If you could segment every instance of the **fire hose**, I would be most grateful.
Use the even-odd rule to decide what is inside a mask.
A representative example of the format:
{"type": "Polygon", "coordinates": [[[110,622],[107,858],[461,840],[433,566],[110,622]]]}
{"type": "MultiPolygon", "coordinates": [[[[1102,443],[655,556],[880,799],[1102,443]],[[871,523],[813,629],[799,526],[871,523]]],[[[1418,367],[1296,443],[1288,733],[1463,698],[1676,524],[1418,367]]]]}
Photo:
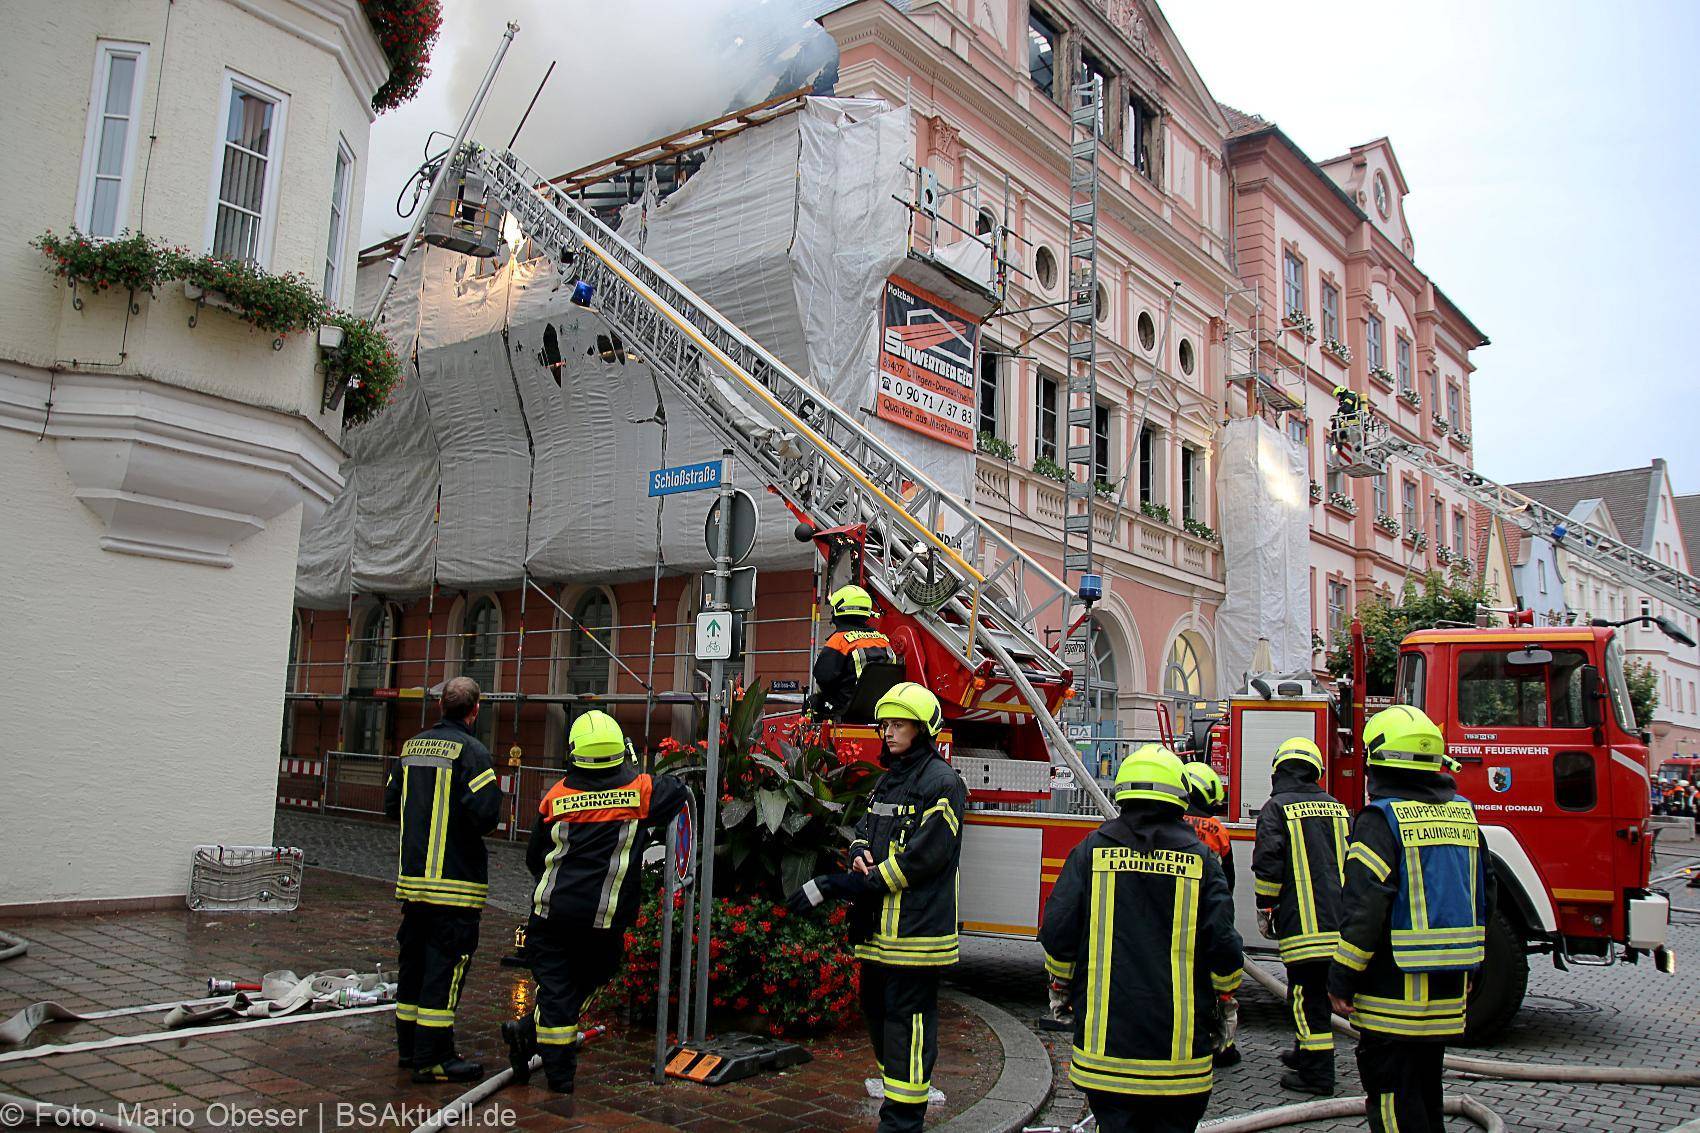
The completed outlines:
{"type": "MultiPolygon", "coordinates": [[[[1700,1069],[1684,1070],[1643,1067],[1614,1067],[1529,1063],[1447,1054],[1444,1059],[1444,1068],[1484,1078],[1523,1081],[1700,1087],[1700,1069]]],[[[1244,969],[1264,988],[1284,1000],[1287,994],[1287,986],[1262,967],[1249,959],[1244,962],[1244,969]]],[[[1345,1018],[1334,1014],[1331,1018],[1334,1031],[1356,1038],[1357,1030],[1345,1018]]]]}
{"type": "MultiPolygon", "coordinates": [[[[1365,1115],[1368,1099],[1362,1095],[1281,1106],[1233,1117],[1203,1123],[1198,1128],[1209,1133],[1255,1133],[1301,1123],[1328,1119],[1361,1117],[1365,1115]]],[[[1468,1095],[1448,1095],[1442,1100],[1445,1114],[1464,1117],[1489,1133],[1506,1133],[1507,1127],[1503,1119],[1477,1099],[1468,1095]]]]}
{"type": "Polygon", "coordinates": [[[0,961],[9,960],[23,955],[27,952],[29,945],[25,939],[0,931],[0,961]]]}
{"type": "MultiPolygon", "coordinates": [[[[510,1083],[514,1070],[510,1066],[479,1083],[443,1107],[429,1120],[415,1129],[413,1133],[441,1133],[445,1128],[468,1125],[467,1117],[472,1107],[484,1101],[510,1083]]],[[[581,1045],[601,1035],[607,1030],[606,1026],[593,1026],[581,1031],[574,1042],[581,1045]]],[[[534,1055],[528,1064],[533,1074],[542,1067],[542,1057],[534,1055]]]]}

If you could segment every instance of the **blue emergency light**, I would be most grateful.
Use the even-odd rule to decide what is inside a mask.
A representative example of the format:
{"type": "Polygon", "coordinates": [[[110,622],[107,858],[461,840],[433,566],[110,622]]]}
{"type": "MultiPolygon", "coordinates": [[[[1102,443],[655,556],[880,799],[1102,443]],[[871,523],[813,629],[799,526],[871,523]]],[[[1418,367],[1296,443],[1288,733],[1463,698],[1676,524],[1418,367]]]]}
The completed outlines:
{"type": "Polygon", "coordinates": [[[1078,596],[1082,602],[1090,604],[1101,600],[1103,596],[1103,580],[1100,574],[1082,574],[1079,579],[1078,596]]]}
{"type": "Polygon", "coordinates": [[[570,301],[575,305],[586,308],[590,307],[595,289],[591,282],[584,280],[577,280],[574,285],[570,301]]]}

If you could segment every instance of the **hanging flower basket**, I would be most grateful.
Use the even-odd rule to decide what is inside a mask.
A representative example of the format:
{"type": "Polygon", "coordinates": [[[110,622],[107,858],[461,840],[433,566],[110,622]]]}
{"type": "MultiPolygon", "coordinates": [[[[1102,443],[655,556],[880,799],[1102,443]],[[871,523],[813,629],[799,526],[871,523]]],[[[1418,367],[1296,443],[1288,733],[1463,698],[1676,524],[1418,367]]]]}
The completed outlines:
{"type": "Polygon", "coordinates": [[[432,49],[441,29],[442,13],[439,0],[363,0],[363,9],[391,66],[389,78],[372,97],[372,107],[380,113],[402,105],[414,98],[429,72],[428,65],[432,49]]]}

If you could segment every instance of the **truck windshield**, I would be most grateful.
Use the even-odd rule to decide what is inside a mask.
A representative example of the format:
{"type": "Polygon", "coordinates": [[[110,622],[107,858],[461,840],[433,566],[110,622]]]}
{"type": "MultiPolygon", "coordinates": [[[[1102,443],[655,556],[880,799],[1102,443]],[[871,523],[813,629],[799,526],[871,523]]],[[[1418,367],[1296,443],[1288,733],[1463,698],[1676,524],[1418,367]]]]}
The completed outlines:
{"type": "Polygon", "coordinates": [[[1508,665],[1506,652],[1479,650],[1460,653],[1458,667],[1458,714],[1461,725],[1483,727],[1544,727],[1573,728],[1582,726],[1580,674],[1586,658],[1582,651],[1553,650],[1551,663],[1536,665],[1508,665]]]}
{"type": "Polygon", "coordinates": [[[1408,652],[1400,654],[1397,681],[1396,702],[1421,709],[1425,709],[1426,659],[1423,654],[1416,652],[1408,652]]]}
{"type": "Polygon", "coordinates": [[[1637,729],[1637,723],[1630,699],[1624,669],[1624,650],[1620,640],[1615,634],[1608,643],[1605,655],[1605,670],[1608,689],[1614,713],[1621,727],[1627,732],[1634,733],[1637,729]]]}

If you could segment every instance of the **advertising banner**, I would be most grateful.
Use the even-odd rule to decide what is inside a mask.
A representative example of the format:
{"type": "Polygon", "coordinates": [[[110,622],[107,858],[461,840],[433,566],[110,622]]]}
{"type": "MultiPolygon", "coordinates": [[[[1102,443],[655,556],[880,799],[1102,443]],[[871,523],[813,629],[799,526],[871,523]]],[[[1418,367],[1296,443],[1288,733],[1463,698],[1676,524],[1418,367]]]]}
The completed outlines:
{"type": "Polygon", "coordinates": [[[980,327],[967,313],[903,281],[888,278],[884,294],[876,392],[875,416],[969,451],[975,447],[977,418],[977,348],[980,327]]]}

